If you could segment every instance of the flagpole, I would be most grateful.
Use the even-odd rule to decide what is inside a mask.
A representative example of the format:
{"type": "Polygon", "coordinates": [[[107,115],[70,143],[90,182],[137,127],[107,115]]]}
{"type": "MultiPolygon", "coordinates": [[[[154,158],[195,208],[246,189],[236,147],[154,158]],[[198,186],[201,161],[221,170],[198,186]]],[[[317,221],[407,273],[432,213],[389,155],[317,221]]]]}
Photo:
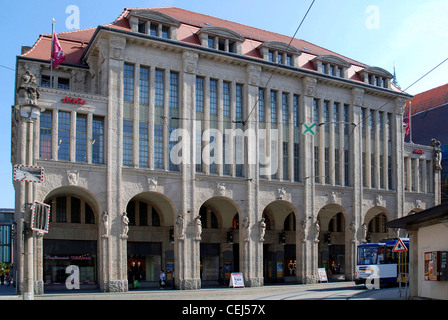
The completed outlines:
{"type": "Polygon", "coordinates": [[[51,68],[50,75],[50,85],[52,89],[54,87],[53,78],[53,55],[54,37],[54,28],[55,20],[53,17],[52,24],[52,36],[51,47],[51,51],[50,68],[51,68]]]}
{"type": "Polygon", "coordinates": [[[410,138],[410,143],[414,144],[413,143],[412,138],[412,102],[410,102],[409,105],[409,124],[410,128],[409,126],[410,138]]]}

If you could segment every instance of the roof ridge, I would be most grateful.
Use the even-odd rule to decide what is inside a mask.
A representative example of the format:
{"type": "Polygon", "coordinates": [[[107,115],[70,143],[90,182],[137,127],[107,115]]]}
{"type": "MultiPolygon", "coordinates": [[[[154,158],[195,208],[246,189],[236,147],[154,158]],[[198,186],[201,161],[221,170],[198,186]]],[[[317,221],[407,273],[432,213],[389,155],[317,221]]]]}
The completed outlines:
{"type": "MultiPolygon", "coordinates": [[[[318,48],[350,61],[353,64],[364,67],[369,65],[328,49],[304,39],[289,36],[276,32],[271,31],[241,23],[213,16],[206,14],[185,9],[173,6],[168,7],[143,8],[139,10],[150,9],[155,9],[157,12],[157,9],[174,9],[210,18],[219,20],[240,26],[244,29],[250,28],[251,29],[261,31],[261,32],[285,38],[286,43],[292,42],[291,43],[292,46],[295,41],[300,41],[318,48]]],[[[245,33],[237,32],[246,38],[250,40],[257,41],[270,41],[268,37],[257,37],[253,35],[249,32],[243,32],[245,33]]],[[[183,23],[197,27],[203,27],[200,25],[206,23],[199,22],[199,25],[193,24],[194,22],[186,18],[178,17],[178,21],[179,19],[183,23]]],[[[302,46],[302,48],[296,48],[302,51],[307,47],[302,46]]],[[[311,51],[310,53],[318,56],[318,54],[311,51]]]]}

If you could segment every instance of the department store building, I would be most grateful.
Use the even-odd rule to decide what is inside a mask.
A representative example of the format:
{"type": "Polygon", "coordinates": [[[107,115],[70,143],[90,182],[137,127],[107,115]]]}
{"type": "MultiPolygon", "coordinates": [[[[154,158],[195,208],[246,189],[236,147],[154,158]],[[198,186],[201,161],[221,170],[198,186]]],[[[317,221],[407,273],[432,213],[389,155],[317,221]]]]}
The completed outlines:
{"type": "MultiPolygon", "coordinates": [[[[386,222],[437,205],[440,200],[440,171],[434,146],[404,144],[403,113],[406,101],[413,97],[393,86],[391,74],[382,68],[369,66],[307,42],[270,32],[169,6],[169,8],[127,9],[112,23],[95,28],[59,33],[58,37],[67,59],[50,75],[51,35],[41,35],[32,47],[25,48],[17,59],[16,104],[12,109],[12,165],[26,162],[27,124],[20,116],[20,106],[31,98],[42,110],[32,129],[33,165],[45,168],[44,182],[33,185],[34,199],[52,206],[49,234],[34,233],[34,281],[37,294],[65,284],[67,266],[79,266],[81,287],[94,287],[106,292],[126,292],[134,279],[139,279],[143,286],[158,286],[159,272],[164,269],[170,282],[180,289],[194,289],[217,284],[220,276],[228,279],[231,272],[243,272],[246,286],[262,286],[267,283],[316,283],[318,267],[325,267],[331,280],[353,280],[355,271],[357,244],[407,234],[386,228],[386,222]],[[34,87],[38,93],[35,97],[20,95],[21,88],[34,87]]],[[[26,184],[14,181],[16,193],[16,222],[23,217],[26,184]]],[[[17,261],[19,282],[23,277],[23,257],[17,261]]],[[[17,237],[17,258],[24,245],[17,237]]]]}

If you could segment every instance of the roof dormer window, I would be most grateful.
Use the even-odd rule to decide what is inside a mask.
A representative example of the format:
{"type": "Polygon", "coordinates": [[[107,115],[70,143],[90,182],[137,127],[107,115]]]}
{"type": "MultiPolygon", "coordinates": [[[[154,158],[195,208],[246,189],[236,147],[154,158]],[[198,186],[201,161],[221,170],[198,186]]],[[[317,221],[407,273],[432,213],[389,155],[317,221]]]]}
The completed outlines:
{"type": "Polygon", "coordinates": [[[259,49],[264,60],[282,65],[294,67],[298,67],[298,58],[302,53],[297,49],[292,46],[282,42],[270,41],[271,42],[266,42],[261,45],[259,49]]]}
{"type": "Polygon", "coordinates": [[[359,72],[359,73],[363,81],[373,86],[384,88],[390,88],[390,84],[391,80],[394,76],[387,71],[381,68],[375,67],[368,67],[359,72]]]}
{"type": "Polygon", "coordinates": [[[203,28],[199,30],[197,34],[202,46],[208,48],[231,53],[241,54],[242,50],[241,51],[242,44],[245,40],[244,38],[235,32],[224,28],[208,26],[203,28]]]}
{"type": "Polygon", "coordinates": [[[348,69],[352,66],[348,62],[336,56],[330,55],[321,55],[312,60],[317,71],[322,73],[328,75],[341,78],[347,78],[348,69]]]}
{"type": "Polygon", "coordinates": [[[165,39],[177,40],[177,30],[181,24],[178,21],[166,15],[159,12],[152,11],[146,10],[138,10],[136,11],[131,11],[128,17],[132,32],[135,32],[165,39]]]}

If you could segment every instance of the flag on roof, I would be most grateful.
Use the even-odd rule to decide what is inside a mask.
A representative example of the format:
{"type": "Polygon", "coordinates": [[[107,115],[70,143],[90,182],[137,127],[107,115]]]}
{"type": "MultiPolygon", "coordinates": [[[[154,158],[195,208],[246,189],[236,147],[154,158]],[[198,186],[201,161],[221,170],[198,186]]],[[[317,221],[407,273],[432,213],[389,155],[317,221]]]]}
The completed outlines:
{"type": "Polygon", "coordinates": [[[56,33],[53,32],[53,36],[52,55],[51,53],[52,61],[52,65],[53,69],[60,65],[66,58],[59,41],[57,37],[56,33]]]}

